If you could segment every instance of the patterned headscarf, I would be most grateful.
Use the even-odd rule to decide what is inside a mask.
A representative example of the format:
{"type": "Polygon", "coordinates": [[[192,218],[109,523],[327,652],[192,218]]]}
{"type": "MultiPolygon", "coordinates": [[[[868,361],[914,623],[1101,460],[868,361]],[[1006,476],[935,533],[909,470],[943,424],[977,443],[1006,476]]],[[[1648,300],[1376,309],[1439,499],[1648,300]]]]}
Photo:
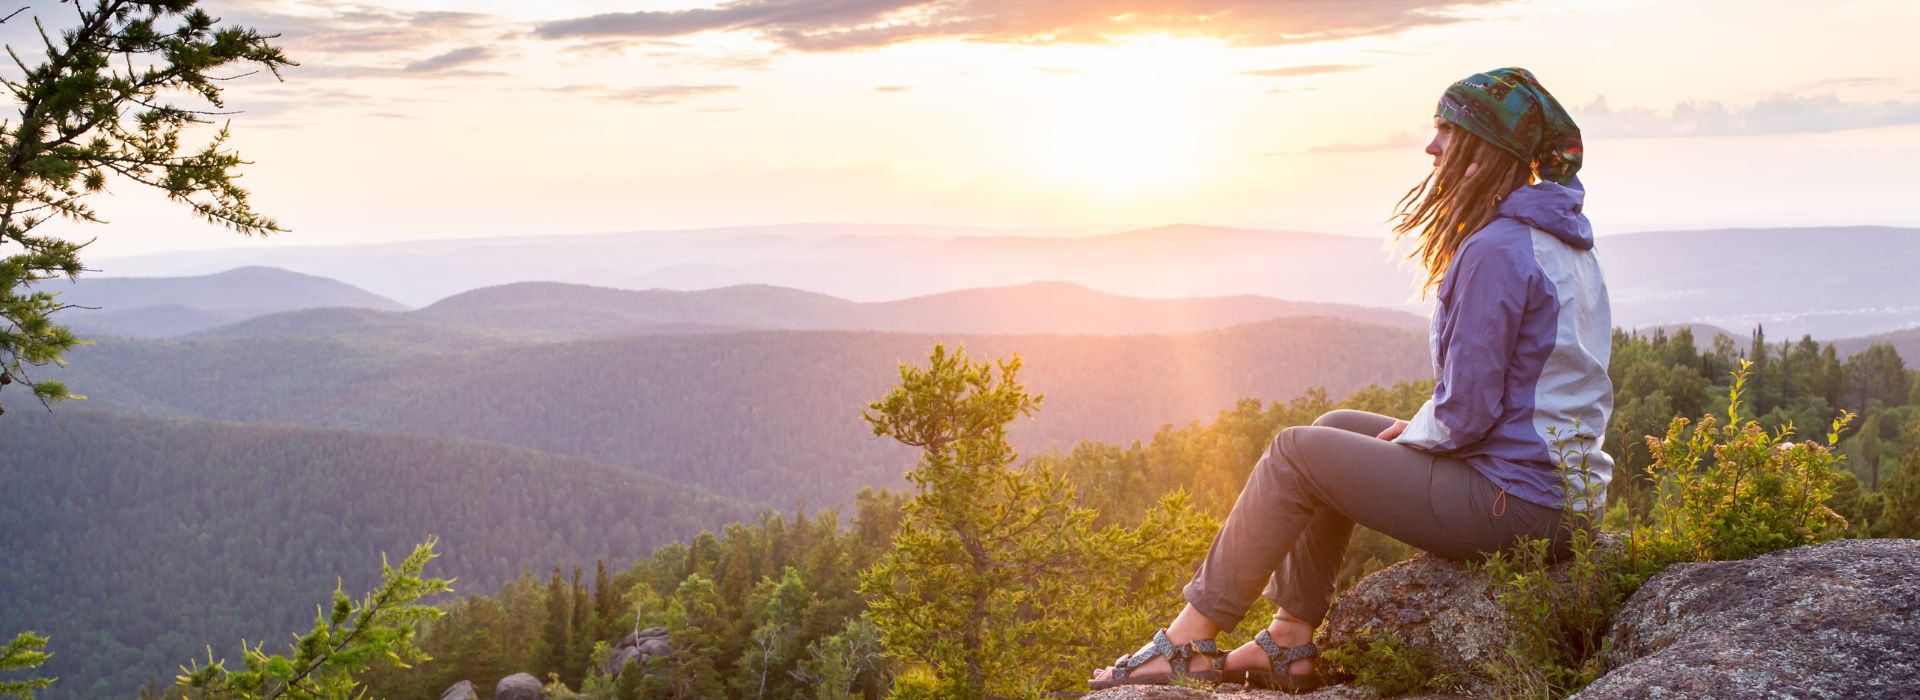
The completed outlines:
{"type": "Polygon", "coordinates": [[[1476,74],[1449,86],[1440,100],[1436,115],[1526,162],[1536,163],[1540,178],[1567,185],[1581,166],[1582,143],[1579,129],[1570,116],[1530,71],[1511,66],[1476,74]]]}

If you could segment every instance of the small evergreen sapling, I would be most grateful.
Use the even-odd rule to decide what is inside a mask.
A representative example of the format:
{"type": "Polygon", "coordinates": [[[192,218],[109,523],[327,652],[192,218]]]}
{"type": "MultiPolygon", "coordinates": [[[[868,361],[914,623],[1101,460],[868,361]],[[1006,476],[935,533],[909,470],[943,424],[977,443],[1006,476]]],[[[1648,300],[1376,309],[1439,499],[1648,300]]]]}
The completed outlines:
{"type": "Polygon", "coordinates": [[[452,590],[448,580],[423,576],[424,567],[435,555],[436,539],[430,537],[396,567],[383,560],[382,583],[365,597],[356,601],[336,586],[330,608],[319,613],[311,630],[298,636],[286,654],[266,654],[263,644],[242,642],[244,670],[229,670],[224,660],[213,660],[211,650],[207,663],[194,662],[183,668],[176,685],[189,698],[216,700],[341,700],[358,697],[361,691],[355,675],[366,671],[377,661],[387,661],[404,668],[429,658],[413,641],[418,626],[441,616],[440,609],[418,602],[424,597],[452,590]]]}

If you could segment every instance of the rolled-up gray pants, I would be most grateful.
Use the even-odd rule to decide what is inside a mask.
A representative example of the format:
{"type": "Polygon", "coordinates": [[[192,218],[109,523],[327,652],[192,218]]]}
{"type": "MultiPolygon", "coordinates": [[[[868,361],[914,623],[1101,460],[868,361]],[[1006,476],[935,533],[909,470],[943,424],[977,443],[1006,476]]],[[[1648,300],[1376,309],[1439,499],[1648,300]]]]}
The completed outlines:
{"type": "Polygon", "coordinates": [[[1362,411],[1336,410],[1320,417],[1313,425],[1286,428],[1269,444],[1192,580],[1182,590],[1189,604],[1223,629],[1235,629],[1262,590],[1288,614],[1316,627],[1328,610],[1335,578],[1355,522],[1428,552],[1453,560],[1477,560],[1527,538],[1552,538],[1555,554],[1564,553],[1568,534],[1561,525],[1563,511],[1514,498],[1462,460],[1426,452],[1377,438],[1396,419],[1362,411]]]}

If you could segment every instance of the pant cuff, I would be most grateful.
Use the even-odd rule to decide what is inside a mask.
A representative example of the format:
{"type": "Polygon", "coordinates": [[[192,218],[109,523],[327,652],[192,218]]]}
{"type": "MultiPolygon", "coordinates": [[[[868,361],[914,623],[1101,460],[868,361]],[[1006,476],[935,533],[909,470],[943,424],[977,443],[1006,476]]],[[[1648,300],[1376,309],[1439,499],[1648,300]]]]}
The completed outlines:
{"type": "Polygon", "coordinates": [[[1244,618],[1246,611],[1242,610],[1235,612],[1224,607],[1216,597],[1208,594],[1199,580],[1195,579],[1183,587],[1182,594],[1186,601],[1198,612],[1224,631],[1234,630],[1244,618]]]}

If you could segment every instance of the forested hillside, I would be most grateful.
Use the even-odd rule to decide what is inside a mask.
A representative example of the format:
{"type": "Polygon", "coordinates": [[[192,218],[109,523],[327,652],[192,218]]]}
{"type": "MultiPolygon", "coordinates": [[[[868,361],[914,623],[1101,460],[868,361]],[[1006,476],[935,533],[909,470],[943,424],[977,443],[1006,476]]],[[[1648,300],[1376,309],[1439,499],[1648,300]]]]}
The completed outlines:
{"type": "Polygon", "coordinates": [[[263,315],[300,309],[335,307],[396,311],[407,308],[398,302],[336,280],[269,267],[240,267],[213,274],[175,277],[106,277],[84,276],[76,280],[53,279],[36,286],[41,290],[58,294],[61,303],[72,305],[61,317],[82,333],[144,337],[171,337],[263,315]]]}
{"type": "MultiPolygon", "coordinates": [[[[851,644],[874,645],[873,630],[862,621],[863,598],[849,591],[849,573],[880,558],[898,521],[887,517],[900,495],[864,494],[849,528],[831,511],[807,519],[772,515],[658,551],[589,590],[554,577],[544,586],[531,577],[510,585],[496,596],[459,602],[426,641],[440,659],[413,670],[376,674],[375,689],[398,696],[427,696],[463,678],[483,689],[514,670],[556,675],[571,688],[592,687],[586,698],[654,697],[634,687],[613,687],[590,672],[593,642],[610,642],[637,624],[667,626],[693,641],[700,653],[655,670],[680,687],[707,688],[727,697],[758,697],[755,679],[771,678],[772,697],[882,697],[890,684],[926,682],[892,658],[867,658],[865,665],[827,664],[851,644]],[[591,599],[597,625],[570,610],[591,599]],[[779,644],[761,644],[755,631],[775,630],[779,644]],[[537,652],[526,641],[551,648],[563,643],[570,653],[537,652]],[[783,595],[808,602],[793,609],[782,608],[783,595]],[[852,687],[852,695],[836,695],[840,683],[852,687]]],[[[1775,431],[1791,423],[1810,433],[1845,411],[1861,412],[1866,424],[1883,423],[1898,440],[1873,448],[1885,455],[1878,491],[1865,483],[1860,444],[1874,432],[1853,432],[1842,451],[1850,461],[1830,505],[1847,520],[1851,537],[1920,537],[1920,373],[1880,360],[1839,361],[1831,348],[1808,342],[1728,344],[1701,353],[1685,330],[1673,336],[1615,334],[1613,367],[1621,413],[1606,439],[1618,463],[1609,518],[1620,522],[1646,510],[1647,434],[1662,434],[1672,417],[1724,412],[1731,369],[1749,357],[1747,408],[1775,431]]],[[[1214,518],[1226,515],[1260,452],[1278,429],[1307,423],[1336,406],[1407,416],[1429,395],[1430,381],[1364,388],[1335,403],[1324,392],[1309,391],[1288,401],[1243,400],[1208,421],[1163,428],[1147,441],[1124,445],[1088,441],[1069,450],[1033,456],[1026,469],[1061,475],[1072,485],[1078,505],[1094,509],[1107,524],[1152,523],[1161,498],[1183,490],[1197,509],[1214,518]]],[[[1352,541],[1337,583],[1341,588],[1414,552],[1403,545],[1361,528],[1352,541]]],[[[1161,606],[1146,616],[1171,616],[1178,603],[1167,599],[1198,560],[1174,558],[1152,570],[1168,580],[1137,581],[1133,594],[1161,606]]],[[[1230,647],[1264,624],[1270,604],[1260,601],[1242,628],[1224,639],[1230,647]]],[[[1158,531],[1150,546],[1196,555],[1208,536],[1170,542],[1158,531]]],[[[1088,617],[1086,610],[1058,611],[1066,603],[1042,598],[1031,603],[1051,615],[1088,617]]],[[[1030,650],[1034,671],[1067,653],[1050,647],[1030,650]]],[[[1138,638],[1113,639],[1111,655],[1128,651],[1138,638]]],[[[1084,658],[1087,669],[1112,658],[1084,658]]]]}
{"type": "Polygon", "coordinates": [[[475,438],[628,466],[776,507],[843,505],[865,485],[899,485],[903,450],[871,436],[856,420],[861,406],[888,386],[900,362],[912,360],[940,341],[983,355],[1020,355],[1029,361],[1031,386],[1047,398],[1045,418],[1015,425],[1015,443],[1032,452],[1088,439],[1124,441],[1145,437],[1162,425],[1201,418],[1243,396],[1288,396],[1319,385],[1338,395],[1365,385],[1430,374],[1424,332],[1321,318],[1278,320],[1192,334],[1124,336],[905,334],[841,332],[763,332],[648,336],[441,353],[329,340],[254,340],[213,342],[109,341],[75,351],[65,379],[95,407],[144,413],[475,438]]]}
{"type": "Polygon", "coordinates": [[[10,630],[34,629],[58,640],[46,671],[62,679],[48,697],[127,697],[140,682],[170,678],[177,666],[213,647],[221,656],[237,657],[240,639],[278,643],[291,630],[304,629],[338,577],[351,592],[378,579],[381,552],[399,557],[430,533],[442,537],[445,556],[433,564],[463,592],[490,593],[528,567],[542,569],[556,562],[631,561],[704,528],[751,517],[752,508],[707,491],[618,467],[499,445],[441,439],[130,416],[83,410],[77,404],[52,415],[34,411],[10,412],[0,424],[0,533],[0,618],[10,630]]]}

